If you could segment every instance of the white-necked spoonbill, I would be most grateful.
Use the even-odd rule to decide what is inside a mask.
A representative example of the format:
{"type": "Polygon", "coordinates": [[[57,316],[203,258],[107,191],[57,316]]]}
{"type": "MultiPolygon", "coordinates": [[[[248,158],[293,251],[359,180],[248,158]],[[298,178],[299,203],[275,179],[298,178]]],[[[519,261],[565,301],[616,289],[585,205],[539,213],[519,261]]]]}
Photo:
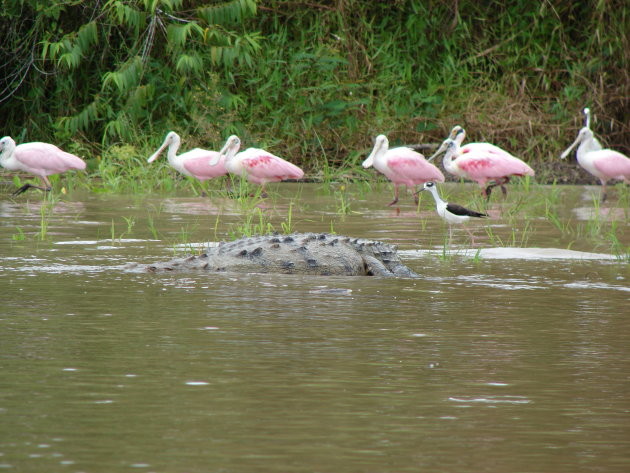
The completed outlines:
{"type": "Polygon", "coordinates": [[[584,113],[586,117],[586,122],[584,127],[580,130],[576,139],[561,155],[561,158],[566,158],[573,149],[578,146],[576,153],[578,164],[588,172],[599,179],[602,186],[602,200],[606,200],[606,185],[609,180],[623,180],[626,184],[630,184],[630,159],[621,153],[610,149],[603,149],[590,128],[590,112],[589,108],[585,108],[584,113]]]}
{"type": "Polygon", "coordinates": [[[246,178],[251,182],[261,185],[261,195],[266,197],[265,187],[266,183],[273,182],[277,182],[289,179],[300,179],[304,176],[304,172],[297,166],[283,159],[264,150],[255,148],[249,148],[243,151],[238,152],[241,142],[237,136],[231,135],[228,139],[221,151],[219,156],[210,160],[210,165],[214,165],[220,161],[220,159],[225,159],[225,166],[228,172],[242,178],[246,178]]]}
{"type": "Polygon", "coordinates": [[[509,182],[511,176],[534,176],[535,173],[532,168],[520,159],[492,144],[483,142],[477,143],[471,143],[461,146],[466,134],[465,130],[459,126],[455,126],[449,136],[429,159],[430,162],[441,153],[446,152],[442,162],[445,170],[454,175],[475,181],[481,186],[483,194],[486,198],[490,197],[492,188],[500,186],[504,195],[508,192],[504,185],[509,182]],[[495,181],[491,184],[486,186],[490,181],[495,181]]]}
{"type": "Polygon", "coordinates": [[[196,148],[179,155],[176,154],[181,144],[181,138],[176,132],[172,131],[167,134],[165,139],[161,146],[152,156],[148,158],[147,162],[151,163],[168,147],[167,157],[169,165],[177,171],[186,176],[194,178],[201,182],[226,175],[227,171],[225,167],[225,163],[223,158],[219,157],[219,152],[196,148]],[[217,165],[210,165],[210,160],[218,157],[217,165]]]}
{"type": "MultiPolygon", "coordinates": [[[[414,186],[430,181],[444,182],[444,177],[441,171],[435,166],[427,161],[423,155],[407,147],[400,147],[389,149],[389,143],[386,135],[380,135],[376,138],[374,147],[371,153],[361,165],[365,168],[372,166],[385,175],[394,185],[394,199],[389,205],[393,205],[397,203],[399,199],[399,186],[404,185],[408,188],[414,189],[414,186]]],[[[416,205],[418,202],[417,193],[414,194],[416,205]]]]}
{"type": "Polygon", "coordinates": [[[11,137],[5,136],[0,141],[0,165],[11,171],[22,171],[39,177],[46,186],[41,187],[26,183],[11,195],[16,196],[31,188],[39,189],[46,192],[53,189],[47,176],[65,172],[71,169],[84,170],[87,165],[82,159],[75,155],[64,151],[52,144],[40,142],[30,142],[17,145],[11,137]]]}
{"type": "MultiPolygon", "coordinates": [[[[419,192],[427,190],[431,192],[436,204],[436,210],[439,216],[443,218],[449,225],[449,239],[452,238],[452,224],[464,224],[472,218],[481,218],[488,217],[487,214],[475,211],[456,204],[449,203],[441,198],[438,192],[436,184],[433,182],[427,182],[419,192]]],[[[471,238],[471,244],[474,245],[474,237],[468,228],[464,226],[464,228],[471,238]]]]}

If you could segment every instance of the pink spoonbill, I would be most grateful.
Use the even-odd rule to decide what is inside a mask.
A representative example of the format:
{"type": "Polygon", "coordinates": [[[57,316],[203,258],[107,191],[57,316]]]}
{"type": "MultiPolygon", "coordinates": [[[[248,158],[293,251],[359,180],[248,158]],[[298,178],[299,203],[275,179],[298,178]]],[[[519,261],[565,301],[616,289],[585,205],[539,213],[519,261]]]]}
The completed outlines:
{"type": "Polygon", "coordinates": [[[12,196],[16,196],[31,188],[36,188],[46,192],[53,189],[47,176],[65,172],[71,169],[84,170],[87,165],[82,159],[75,155],[64,151],[52,144],[40,142],[30,142],[17,145],[11,137],[5,136],[0,141],[0,165],[11,171],[22,171],[39,177],[46,187],[41,187],[30,184],[25,184],[14,192],[12,196]]]}
{"type": "Polygon", "coordinates": [[[277,182],[289,179],[301,179],[304,175],[303,170],[291,163],[262,149],[252,148],[239,152],[241,141],[237,136],[231,135],[217,157],[210,159],[210,165],[213,166],[220,162],[221,158],[225,160],[225,167],[229,173],[245,178],[251,182],[261,185],[261,195],[266,197],[265,185],[270,182],[277,182]]]}
{"type": "Polygon", "coordinates": [[[608,180],[623,180],[626,184],[630,184],[630,159],[621,153],[610,149],[603,149],[590,128],[590,110],[586,107],[583,112],[586,116],[586,124],[579,132],[575,141],[561,154],[561,158],[566,158],[573,149],[578,145],[577,154],[577,160],[581,167],[600,180],[602,187],[602,200],[606,200],[606,185],[608,180]]]}
{"type": "Polygon", "coordinates": [[[167,158],[170,166],[180,173],[198,180],[202,182],[206,180],[222,176],[227,174],[224,159],[219,156],[219,152],[196,148],[179,155],[176,154],[180,146],[181,142],[180,136],[176,133],[172,131],[167,134],[163,143],[160,147],[147,161],[151,164],[168,146],[167,158]],[[219,159],[215,165],[210,165],[209,161],[215,158],[219,159]]]}
{"type": "MultiPolygon", "coordinates": [[[[363,168],[368,168],[372,166],[385,175],[394,185],[394,199],[389,205],[393,205],[397,203],[399,199],[399,185],[403,185],[413,190],[414,186],[422,184],[426,182],[433,181],[444,182],[444,177],[440,170],[425,159],[423,155],[407,147],[400,147],[389,149],[389,143],[386,135],[380,135],[376,138],[374,147],[371,153],[362,164],[363,168]]],[[[418,200],[417,194],[414,194],[416,204],[418,200]]]]}
{"type": "Polygon", "coordinates": [[[504,186],[512,176],[534,176],[535,174],[531,167],[521,160],[500,148],[490,143],[471,143],[461,146],[466,134],[464,129],[456,125],[452,130],[450,135],[429,160],[430,161],[444,151],[443,167],[450,173],[463,178],[476,181],[482,188],[483,194],[488,199],[493,187],[500,186],[505,196],[507,192],[504,186]],[[489,181],[495,182],[485,187],[489,181]]]}

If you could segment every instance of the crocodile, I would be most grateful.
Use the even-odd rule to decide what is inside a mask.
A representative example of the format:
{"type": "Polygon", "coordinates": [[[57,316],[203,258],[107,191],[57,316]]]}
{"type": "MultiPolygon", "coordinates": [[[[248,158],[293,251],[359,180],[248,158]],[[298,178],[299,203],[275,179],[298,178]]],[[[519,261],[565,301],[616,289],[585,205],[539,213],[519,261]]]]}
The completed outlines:
{"type": "Polygon", "coordinates": [[[151,272],[182,270],[202,270],[214,272],[264,273],[365,276],[399,277],[418,278],[417,274],[402,263],[398,255],[396,247],[379,241],[348,237],[324,233],[294,233],[286,235],[276,233],[267,235],[247,237],[206,247],[204,254],[178,258],[169,261],[147,265],[130,263],[126,269],[138,269],[151,272]]]}

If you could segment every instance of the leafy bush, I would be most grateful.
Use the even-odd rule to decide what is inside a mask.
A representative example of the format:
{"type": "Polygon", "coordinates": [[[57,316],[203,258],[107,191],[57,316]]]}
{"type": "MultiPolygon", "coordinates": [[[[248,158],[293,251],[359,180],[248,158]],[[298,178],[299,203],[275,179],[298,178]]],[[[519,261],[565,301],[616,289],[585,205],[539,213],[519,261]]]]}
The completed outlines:
{"type": "Polygon", "coordinates": [[[361,0],[266,0],[199,1],[169,0],[78,0],[62,2],[14,0],[0,14],[4,45],[0,50],[0,60],[5,66],[0,82],[4,129],[18,139],[52,139],[75,146],[124,142],[151,149],[169,129],[177,129],[187,146],[218,147],[229,134],[238,133],[247,145],[264,146],[311,169],[356,167],[379,132],[389,134],[392,144],[440,142],[454,124],[465,126],[472,141],[489,140],[528,160],[550,158],[573,139],[582,122],[581,109],[588,104],[597,115],[596,131],[607,145],[630,153],[630,43],[628,34],[629,10],[623,0],[568,2],[441,0],[396,0],[372,3],[361,0]]]}

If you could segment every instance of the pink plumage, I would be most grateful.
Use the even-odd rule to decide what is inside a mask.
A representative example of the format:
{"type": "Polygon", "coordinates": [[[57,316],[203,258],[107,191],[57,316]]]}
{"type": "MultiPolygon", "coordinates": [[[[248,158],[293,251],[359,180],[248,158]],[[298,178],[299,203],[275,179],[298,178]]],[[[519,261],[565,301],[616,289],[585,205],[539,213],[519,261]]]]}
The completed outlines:
{"type": "Polygon", "coordinates": [[[431,181],[444,182],[444,176],[435,166],[428,162],[421,154],[416,152],[409,148],[400,147],[389,150],[385,156],[386,166],[382,172],[395,184],[403,184],[410,188],[431,181]]]}
{"type": "Polygon", "coordinates": [[[609,179],[624,180],[627,182],[630,181],[630,159],[621,153],[608,149],[601,149],[603,150],[593,151],[591,153],[594,164],[598,171],[609,179]]]}
{"type": "Polygon", "coordinates": [[[602,186],[602,200],[607,199],[606,188],[608,180],[623,180],[625,183],[630,184],[630,159],[621,153],[610,149],[602,149],[601,145],[590,128],[591,117],[589,108],[585,108],[584,113],[586,117],[586,122],[584,127],[580,130],[576,139],[561,155],[561,158],[566,158],[572,150],[577,146],[577,158],[578,162],[585,170],[599,179],[602,186]]]}
{"type": "Polygon", "coordinates": [[[233,135],[229,137],[220,153],[220,157],[225,159],[225,167],[229,173],[245,178],[251,182],[261,185],[261,194],[266,196],[265,187],[266,183],[273,182],[277,182],[289,179],[301,179],[304,175],[303,170],[289,162],[264,150],[255,148],[249,148],[238,153],[241,141],[237,136],[233,135]]]}
{"type": "Polygon", "coordinates": [[[289,162],[264,150],[255,148],[250,148],[236,155],[241,157],[241,161],[243,166],[246,170],[248,180],[258,184],[263,184],[269,182],[278,182],[289,179],[299,179],[304,176],[304,172],[300,168],[289,162]]]}
{"type": "Polygon", "coordinates": [[[22,163],[24,170],[32,174],[39,176],[46,176],[61,173],[71,169],[84,170],[86,166],[85,162],[77,156],[62,150],[55,145],[41,142],[31,142],[17,145],[15,149],[15,156],[18,161],[22,163]]]}
{"type": "Polygon", "coordinates": [[[52,187],[47,176],[65,172],[72,169],[85,170],[86,164],[82,159],[75,155],[64,151],[52,144],[40,142],[33,142],[17,145],[11,137],[5,136],[0,141],[0,165],[12,171],[22,171],[39,177],[44,183],[46,187],[40,187],[28,184],[17,190],[14,195],[22,193],[32,186],[48,192],[52,187]]]}
{"type": "Polygon", "coordinates": [[[167,156],[169,164],[172,168],[185,175],[203,181],[226,175],[225,160],[221,157],[219,152],[196,148],[178,155],[176,154],[181,144],[181,139],[177,133],[172,131],[167,134],[165,139],[160,147],[147,161],[150,163],[156,160],[159,155],[168,147],[167,156]],[[216,159],[216,163],[212,166],[210,162],[216,159]]]}
{"type": "Polygon", "coordinates": [[[444,177],[440,170],[425,159],[423,155],[407,147],[401,147],[389,149],[389,143],[387,139],[384,135],[380,135],[376,138],[374,148],[372,152],[362,164],[364,168],[373,166],[387,177],[394,185],[395,194],[394,199],[389,205],[397,204],[399,197],[398,185],[404,185],[408,188],[413,189],[415,185],[420,185],[426,182],[433,181],[444,182],[444,177]]]}
{"type": "Polygon", "coordinates": [[[472,180],[476,181],[480,186],[484,187],[487,182],[511,176],[534,176],[534,171],[525,163],[521,160],[500,149],[496,150],[492,148],[484,148],[483,146],[475,147],[473,142],[473,144],[462,147],[461,152],[455,159],[457,166],[472,180]]]}
{"type": "Polygon", "coordinates": [[[465,138],[465,130],[459,126],[455,126],[450,135],[442,144],[429,161],[433,159],[442,152],[446,152],[443,162],[444,167],[448,172],[457,176],[477,182],[482,188],[483,194],[488,197],[493,187],[501,186],[503,193],[507,193],[504,186],[512,176],[532,176],[536,175],[531,167],[521,160],[500,148],[490,143],[471,143],[461,146],[462,142],[465,138]],[[492,181],[495,183],[486,187],[487,183],[492,181]]]}
{"type": "Polygon", "coordinates": [[[196,148],[179,156],[185,156],[183,162],[183,166],[192,176],[201,181],[207,180],[223,176],[228,173],[225,167],[224,159],[220,159],[218,164],[214,166],[210,166],[209,161],[215,157],[219,156],[219,152],[196,148]]]}

